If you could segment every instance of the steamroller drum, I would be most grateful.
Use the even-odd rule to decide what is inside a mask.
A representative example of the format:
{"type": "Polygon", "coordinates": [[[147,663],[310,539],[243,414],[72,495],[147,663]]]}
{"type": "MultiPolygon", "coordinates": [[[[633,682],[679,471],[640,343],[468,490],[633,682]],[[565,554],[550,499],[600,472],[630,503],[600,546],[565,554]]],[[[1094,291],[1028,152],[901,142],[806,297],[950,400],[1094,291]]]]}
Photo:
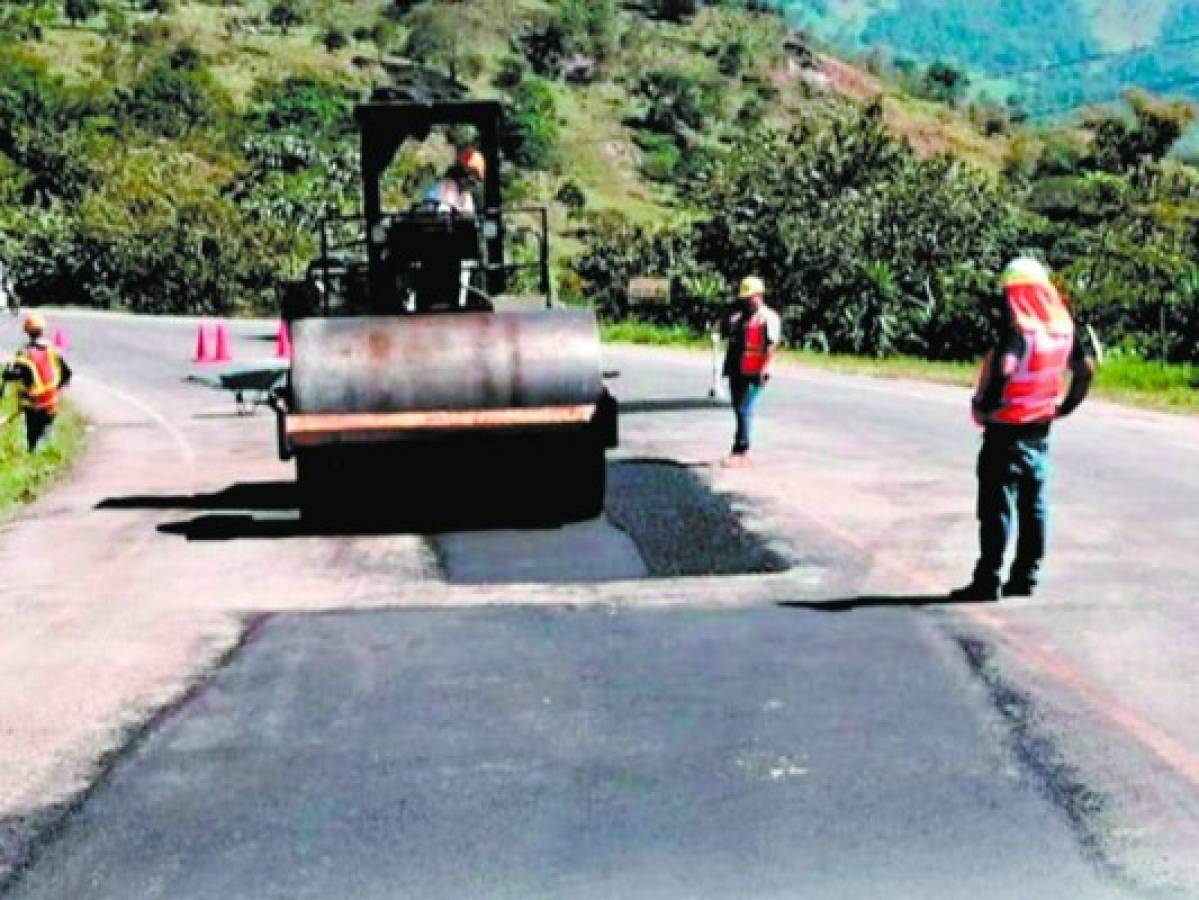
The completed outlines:
{"type": "Polygon", "coordinates": [[[294,322],[291,387],[296,414],[394,413],[578,406],[596,403],[603,390],[598,328],[592,311],[555,309],[547,310],[309,319],[294,322]]]}

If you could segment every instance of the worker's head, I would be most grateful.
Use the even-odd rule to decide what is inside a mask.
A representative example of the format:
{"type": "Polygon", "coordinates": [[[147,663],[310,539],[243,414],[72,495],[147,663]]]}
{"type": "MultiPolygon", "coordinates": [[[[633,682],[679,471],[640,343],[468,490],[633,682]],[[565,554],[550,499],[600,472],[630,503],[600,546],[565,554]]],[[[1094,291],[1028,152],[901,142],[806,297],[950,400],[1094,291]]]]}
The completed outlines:
{"type": "Polygon", "coordinates": [[[473,148],[467,147],[460,152],[456,162],[455,169],[460,173],[460,177],[471,183],[482,181],[486,175],[486,160],[482,153],[473,148]]]}
{"type": "Polygon", "coordinates": [[[763,279],[757,276],[747,276],[740,281],[738,296],[742,302],[755,306],[759,306],[763,303],[766,291],[763,279]]]}
{"type": "Polygon", "coordinates": [[[30,313],[25,316],[22,326],[25,333],[32,339],[36,339],[42,336],[46,329],[46,321],[44,317],[37,313],[30,313]]]}

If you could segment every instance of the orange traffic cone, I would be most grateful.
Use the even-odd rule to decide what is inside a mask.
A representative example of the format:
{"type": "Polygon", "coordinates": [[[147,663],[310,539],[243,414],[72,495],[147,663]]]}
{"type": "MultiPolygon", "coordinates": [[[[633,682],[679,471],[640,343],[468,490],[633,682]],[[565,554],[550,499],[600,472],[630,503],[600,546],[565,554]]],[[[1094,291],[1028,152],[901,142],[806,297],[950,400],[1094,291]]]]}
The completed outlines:
{"type": "Polygon", "coordinates": [[[53,345],[59,350],[65,352],[69,349],[69,341],[65,330],[60,328],[54,330],[53,337],[53,345]]]}
{"type": "Polygon", "coordinates": [[[231,356],[228,343],[228,337],[227,326],[223,323],[218,323],[215,327],[215,348],[212,361],[217,362],[227,362],[231,360],[231,356]]]}
{"type": "Polygon", "coordinates": [[[290,359],[292,354],[292,348],[288,325],[286,321],[281,321],[277,333],[275,357],[280,358],[285,358],[290,359]]]}
{"type": "Polygon", "coordinates": [[[197,330],[196,346],[195,353],[194,362],[199,363],[207,363],[213,361],[209,343],[209,328],[205,323],[200,323],[197,330]]]}

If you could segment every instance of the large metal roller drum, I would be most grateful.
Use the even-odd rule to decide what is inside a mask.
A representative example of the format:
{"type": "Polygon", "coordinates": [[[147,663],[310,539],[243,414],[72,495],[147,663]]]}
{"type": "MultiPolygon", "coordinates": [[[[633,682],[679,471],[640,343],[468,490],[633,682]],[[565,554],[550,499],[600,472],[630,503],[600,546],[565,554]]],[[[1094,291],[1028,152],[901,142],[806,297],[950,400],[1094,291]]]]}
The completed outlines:
{"type": "Polygon", "coordinates": [[[569,406],[595,403],[602,391],[599,332],[593,312],[586,310],[549,310],[300,320],[294,323],[291,379],[295,412],[303,414],[340,413],[380,413],[569,406]]]}

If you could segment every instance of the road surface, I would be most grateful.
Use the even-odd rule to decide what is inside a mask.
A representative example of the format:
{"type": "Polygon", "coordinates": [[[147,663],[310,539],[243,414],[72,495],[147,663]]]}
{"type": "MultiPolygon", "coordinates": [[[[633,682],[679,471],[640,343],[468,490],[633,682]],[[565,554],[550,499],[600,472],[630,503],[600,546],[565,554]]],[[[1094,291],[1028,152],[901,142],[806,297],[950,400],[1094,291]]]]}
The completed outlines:
{"type": "MultiPolygon", "coordinates": [[[[864,896],[958,896],[1199,896],[1199,731],[1196,597],[1189,553],[1199,535],[1196,422],[1091,403],[1055,433],[1054,537],[1047,583],[1036,599],[954,608],[939,601],[970,572],[974,435],[963,390],[783,369],[768,390],[754,469],[713,468],[732,432],[729,411],[707,406],[708,360],[685,351],[610,349],[625,410],[606,518],[560,529],[504,530],[480,521],[443,534],[306,534],[295,513],[290,467],[275,460],[269,416],[235,417],[231,399],[186,381],[195,322],[62,314],[79,380],[74,393],[93,421],[88,455],[67,482],[0,531],[5,630],[0,639],[0,856],[15,896],[157,896],[864,896]]],[[[273,328],[241,323],[232,346],[238,363],[271,356],[273,328]]],[[[403,503],[400,479],[362,503],[403,503]]]]}

